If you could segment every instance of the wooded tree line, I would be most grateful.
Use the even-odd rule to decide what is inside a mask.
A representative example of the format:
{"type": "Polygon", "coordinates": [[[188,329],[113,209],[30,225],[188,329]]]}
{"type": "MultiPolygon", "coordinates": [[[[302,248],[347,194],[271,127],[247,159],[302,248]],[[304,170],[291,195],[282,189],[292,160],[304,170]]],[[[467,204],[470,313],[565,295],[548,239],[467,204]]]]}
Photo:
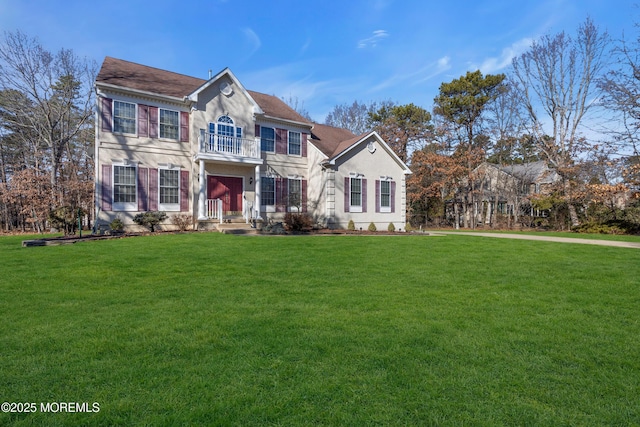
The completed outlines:
{"type": "Polygon", "coordinates": [[[68,233],[74,232],[80,216],[81,221],[90,221],[93,202],[93,170],[94,116],[92,87],[97,67],[94,62],[80,58],[70,50],[64,49],[54,53],[47,50],[36,40],[20,32],[6,33],[0,47],[0,224],[3,230],[30,230],[41,231],[52,226],[68,233]]]}
{"type": "Polygon", "coordinates": [[[640,41],[612,40],[608,33],[602,31],[588,18],[573,35],[563,32],[537,39],[527,51],[513,59],[511,67],[504,74],[484,75],[479,71],[471,72],[441,85],[430,112],[413,104],[400,105],[387,101],[381,105],[356,103],[337,106],[327,118],[326,123],[349,128],[356,133],[371,127],[377,130],[403,160],[407,161],[413,173],[407,180],[409,217],[414,226],[426,224],[459,226],[474,228],[480,224],[489,226],[544,225],[562,229],[581,226],[591,231],[640,231],[640,206],[638,195],[640,180],[640,158],[638,151],[640,116],[640,41]],[[529,189],[498,182],[513,179],[509,166],[543,161],[559,178],[542,193],[530,193],[529,189]],[[512,204],[493,214],[486,211],[500,207],[500,200],[511,200],[512,204]],[[600,133],[593,131],[599,118],[600,133]],[[488,163],[496,167],[480,167],[488,163]],[[534,212],[544,218],[535,218],[534,212]]]}
{"type": "MultiPolygon", "coordinates": [[[[526,52],[514,58],[510,69],[503,74],[484,75],[478,70],[442,84],[430,111],[414,104],[400,105],[390,100],[336,105],[324,123],[345,128],[359,134],[374,128],[413,172],[407,182],[409,217],[413,225],[450,225],[474,228],[481,223],[496,226],[532,223],[522,208],[546,213],[546,225],[562,228],[586,223],[640,225],[640,160],[639,149],[640,109],[640,40],[613,40],[588,18],[573,35],[563,32],[537,39],[526,52]],[[487,163],[503,168],[542,160],[557,172],[560,179],[548,192],[537,194],[505,194],[512,189],[494,182],[492,199],[487,199],[487,168],[478,167],[487,163]],[[488,217],[486,210],[495,209],[503,198],[516,199],[518,204],[488,217]],[[608,117],[606,133],[593,133],[594,117],[608,117]]],[[[96,62],[76,56],[71,50],[47,51],[37,40],[19,32],[5,34],[0,46],[0,225],[3,230],[42,230],[52,226],[73,233],[79,214],[87,225],[91,223],[93,199],[93,176],[94,112],[93,83],[97,69],[96,62]]],[[[284,100],[309,118],[303,103],[284,100]]],[[[510,179],[499,174],[498,179],[510,179]]]]}

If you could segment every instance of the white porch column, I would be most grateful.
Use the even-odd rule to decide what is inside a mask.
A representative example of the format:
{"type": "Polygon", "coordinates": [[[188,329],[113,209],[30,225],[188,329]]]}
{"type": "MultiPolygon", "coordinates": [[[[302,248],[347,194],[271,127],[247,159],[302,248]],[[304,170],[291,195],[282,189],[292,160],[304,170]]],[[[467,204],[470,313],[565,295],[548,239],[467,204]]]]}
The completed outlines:
{"type": "Polygon", "coordinates": [[[206,193],[206,185],[205,164],[204,160],[200,159],[199,162],[199,187],[198,210],[198,219],[202,220],[207,219],[205,208],[206,196],[205,191],[206,193]]]}
{"type": "Polygon", "coordinates": [[[260,166],[256,164],[255,169],[255,192],[254,209],[257,210],[257,219],[262,219],[260,211],[261,207],[261,187],[260,166]]]}

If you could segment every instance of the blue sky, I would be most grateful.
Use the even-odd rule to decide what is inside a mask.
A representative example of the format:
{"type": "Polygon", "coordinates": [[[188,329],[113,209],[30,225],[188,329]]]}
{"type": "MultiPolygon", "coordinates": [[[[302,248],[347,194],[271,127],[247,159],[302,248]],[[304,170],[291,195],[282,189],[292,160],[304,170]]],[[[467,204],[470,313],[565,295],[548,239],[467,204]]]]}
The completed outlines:
{"type": "Polygon", "coordinates": [[[636,36],[634,22],[640,21],[637,0],[497,0],[463,1],[401,0],[282,1],[218,0],[147,1],[137,0],[98,2],[82,0],[0,0],[0,28],[4,31],[20,30],[39,39],[49,49],[69,48],[100,63],[106,55],[206,79],[210,69],[215,73],[228,66],[248,89],[287,98],[296,96],[315,120],[321,122],[336,104],[388,100],[404,104],[410,102],[430,110],[440,85],[479,68],[484,74],[506,72],[512,57],[524,51],[532,41],[543,35],[565,31],[571,35],[588,15],[614,38],[636,36]]]}

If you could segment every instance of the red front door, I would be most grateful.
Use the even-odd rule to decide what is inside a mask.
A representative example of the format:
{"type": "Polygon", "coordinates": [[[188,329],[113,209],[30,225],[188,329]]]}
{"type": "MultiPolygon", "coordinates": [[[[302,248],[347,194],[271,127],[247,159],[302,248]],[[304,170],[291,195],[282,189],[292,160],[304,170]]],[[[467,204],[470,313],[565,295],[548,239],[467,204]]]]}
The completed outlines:
{"type": "Polygon", "coordinates": [[[221,199],[223,202],[223,211],[226,212],[234,211],[238,212],[242,210],[242,200],[243,182],[242,178],[236,177],[212,176],[208,176],[207,189],[207,199],[221,199]]]}

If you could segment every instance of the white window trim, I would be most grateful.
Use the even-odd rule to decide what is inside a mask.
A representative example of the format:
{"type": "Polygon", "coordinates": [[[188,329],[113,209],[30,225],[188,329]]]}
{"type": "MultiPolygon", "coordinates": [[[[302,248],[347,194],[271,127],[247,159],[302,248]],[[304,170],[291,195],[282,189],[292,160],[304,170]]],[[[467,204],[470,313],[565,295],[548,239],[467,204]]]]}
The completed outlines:
{"type": "Polygon", "coordinates": [[[349,186],[349,212],[359,213],[363,213],[363,174],[356,174],[350,173],[349,180],[350,185],[349,186]],[[352,187],[351,180],[354,179],[358,179],[360,182],[360,205],[351,205],[352,199],[352,187]]]}
{"type": "Polygon", "coordinates": [[[112,103],[112,113],[111,120],[112,118],[111,128],[113,133],[121,135],[129,135],[138,136],[138,104],[132,102],[114,99],[112,103]],[[133,105],[134,107],[134,131],[135,132],[131,133],[116,131],[116,127],[115,124],[116,120],[115,109],[116,102],[133,105]]]}
{"type": "Polygon", "coordinates": [[[261,151],[267,153],[274,154],[276,153],[277,137],[276,129],[272,127],[260,125],[260,147],[261,151]],[[269,129],[273,130],[273,151],[263,150],[262,149],[262,145],[261,141],[263,133],[262,134],[262,129],[269,129]]]}
{"type": "Polygon", "coordinates": [[[159,139],[170,141],[180,141],[181,123],[181,116],[180,111],[162,107],[158,107],[158,120],[157,127],[158,125],[157,134],[159,139]],[[177,113],[178,120],[177,121],[177,138],[170,138],[161,135],[161,110],[177,113]]]}
{"type": "Polygon", "coordinates": [[[290,202],[287,203],[288,207],[287,208],[288,212],[299,213],[303,212],[302,211],[302,200],[303,196],[302,191],[303,193],[302,182],[302,177],[298,176],[288,176],[287,191],[288,192],[287,197],[289,197],[290,191],[290,187],[289,182],[292,181],[298,181],[300,184],[300,209],[299,211],[298,206],[292,206],[290,202]]]}
{"type": "Polygon", "coordinates": [[[288,155],[296,157],[302,157],[302,134],[301,132],[293,131],[288,131],[287,136],[287,151],[288,155]],[[291,133],[295,133],[299,135],[299,146],[300,152],[297,154],[293,153],[292,154],[290,150],[291,146],[291,133]]]}
{"type": "Polygon", "coordinates": [[[180,167],[170,164],[165,165],[163,164],[159,164],[158,171],[158,180],[157,184],[158,192],[158,210],[162,211],[175,212],[179,212],[180,210],[181,184],[180,180],[181,178],[180,167]],[[178,170],[178,203],[160,203],[161,198],[160,197],[160,170],[178,170]]]}
{"type": "Polygon", "coordinates": [[[112,165],[111,191],[112,209],[114,211],[134,211],[138,211],[138,166],[137,162],[132,162],[127,160],[117,161],[119,162],[114,161],[112,165]],[[134,168],[135,196],[135,202],[115,202],[115,167],[124,167],[130,167],[134,168]]]}
{"type": "Polygon", "coordinates": [[[392,196],[391,185],[392,179],[388,177],[381,177],[379,184],[380,188],[378,189],[379,193],[379,212],[382,213],[391,213],[391,208],[392,202],[391,198],[392,196]],[[389,184],[389,206],[383,206],[382,203],[382,183],[384,182],[388,182],[389,184]]]}
{"type": "MultiPolygon", "coordinates": [[[[276,211],[276,203],[277,195],[276,180],[274,176],[261,175],[261,179],[266,178],[273,179],[274,189],[274,204],[272,205],[261,205],[258,209],[263,210],[268,213],[275,213],[276,211]]],[[[262,183],[261,185],[261,189],[262,193],[261,198],[261,203],[264,199],[263,196],[264,192],[264,188],[262,188],[262,183]]]]}

